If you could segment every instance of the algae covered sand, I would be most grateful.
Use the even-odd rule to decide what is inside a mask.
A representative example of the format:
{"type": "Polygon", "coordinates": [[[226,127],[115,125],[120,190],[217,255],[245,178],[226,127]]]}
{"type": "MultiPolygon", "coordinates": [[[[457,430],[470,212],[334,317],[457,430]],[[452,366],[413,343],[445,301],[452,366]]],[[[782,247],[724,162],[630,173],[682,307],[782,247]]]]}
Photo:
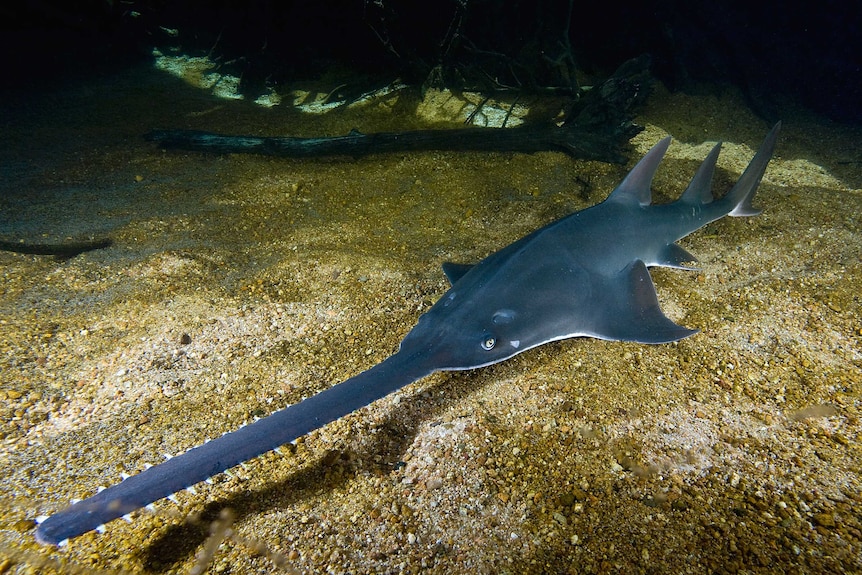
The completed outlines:
{"type": "MultiPolygon", "coordinates": [[[[0,252],[0,470],[0,569],[4,572],[153,573],[484,573],[739,572],[832,573],[862,571],[862,450],[860,446],[862,234],[861,132],[797,113],[786,118],[778,146],[755,201],[762,216],[718,220],[681,242],[700,259],[701,272],[652,270],[663,308],[672,319],[702,332],[677,344],[654,346],[580,339],[550,344],[482,370],[430,376],[305,438],[293,448],[267,454],[157,506],[55,549],[33,542],[34,519],[134,472],[356,374],[392,353],[405,333],[447,287],[441,261],[473,262],[550,221],[601,201],[626,173],[626,167],[573,160],[562,154],[417,153],[316,160],[296,160],[159,151],[139,137],[153,127],[186,127],[233,133],[325,135],[423,127],[409,94],[316,116],[239,101],[222,101],[140,69],[59,95],[8,104],[0,227],[4,239],[52,240],[108,234],[114,245],[67,260],[0,252]]],[[[647,129],[633,141],[630,165],[667,133],[675,138],[654,182],[654,202],[676,199],[716,139],[725,140],[714,187],[721,194],[734,182],[769,128],[735,96],[683,96],[657,91],[638,120],[647,129]]]]}

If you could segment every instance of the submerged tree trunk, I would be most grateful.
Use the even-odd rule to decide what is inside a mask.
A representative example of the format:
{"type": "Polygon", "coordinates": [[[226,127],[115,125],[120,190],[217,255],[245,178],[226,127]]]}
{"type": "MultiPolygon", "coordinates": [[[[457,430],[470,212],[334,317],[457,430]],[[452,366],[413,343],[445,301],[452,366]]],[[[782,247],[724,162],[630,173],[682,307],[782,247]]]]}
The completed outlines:
{"type": "Polygon", "coordinates": [[[111,238],[103,238],[94,240],[60,243],[55,244],[39,243],[29,243],[0,240],[0,251],[4,251],[32,255],[46,255],[53,256],[59,259],[68,259],[76,256],[84,252],[107,248],[113,244],[111,238]]]}
{"type": "Polygon", "coordinates": [[[286,157],[309,157],[333,155],[346,155],[356,157],[374,153],[432,150],[464,150],[530,152],[553,150],[564,151],[577,158],[616,162],[623,162],[625,158],[619,152],[619,142],[607,136],[568,126],[559,127],[551,125],[508,128],[474,128],[443,130],[424,130],[365,134],[355,130],[344,136],[312,138],[233,136],[200,131],[172,130],[158,130],[148,133],[147,138],[167,148],[219,153],[250,153],[286,157]]]}

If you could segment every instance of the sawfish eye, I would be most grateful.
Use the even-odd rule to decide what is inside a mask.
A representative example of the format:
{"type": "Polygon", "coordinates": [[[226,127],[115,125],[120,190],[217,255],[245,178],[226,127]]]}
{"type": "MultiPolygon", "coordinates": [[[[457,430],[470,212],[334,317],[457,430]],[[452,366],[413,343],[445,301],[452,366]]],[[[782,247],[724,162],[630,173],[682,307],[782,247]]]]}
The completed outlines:
{"type": "Polygon", "coordinates": [[[490,350],[494,347],[496,343],[496,339],[492,336],[486,336],[481,344],[482,348],[486,350],[490,350]]]}

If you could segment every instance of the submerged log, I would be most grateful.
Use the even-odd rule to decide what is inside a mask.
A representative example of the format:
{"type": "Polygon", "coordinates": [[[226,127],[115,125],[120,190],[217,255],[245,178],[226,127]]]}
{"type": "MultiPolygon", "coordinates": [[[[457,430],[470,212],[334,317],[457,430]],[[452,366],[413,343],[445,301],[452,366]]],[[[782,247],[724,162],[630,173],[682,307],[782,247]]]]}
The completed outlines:
{"type": "Polygon", "coordinates": [[[629,139],[643,129],[631,122],[633,108],[644,101],[649,92],[648,58],[643,57],[624,63],[609,80],[588,91],[573,107],[570,116],[560,127],[552,123],[511,128],[473,128],[442,130],[425,130],[363,134],[355,129],[345,136],[304,138],[280,136],[233,136],[193,130],[154,130],[145,137],[165,148],[218,153],[248,153],[286,157],[300,157],[336,155],[361,156],[373,153],[401,151],[444,150],[511,151],[517,152],[562,151],[576,158],[621,163],[626,159],[622,152],[629,139]]]}
{"type": "Polygon", "coordinates": [[[23,254],[34,255],[44,255],[53,256],[59,259],[68,259],[85,252],[110,247],[113,242],[109,237],[95,240],[72,242],[54,244],[42,243],[28,243],[0,240],[0,251],[5,251],[23,254]]]}
{"type": "Polygon", "coordinates": [[[234,136],[191,130],[154,130],[145,137],[165,148],[218,153],[248,153],[286,157],[302,157],[336,155],[361,156],[373,153],[432,150],[462,150],[532,152],[554,150],[563,151],[577,158],[622,163],[626,159],[620,152],[620,141],[573,126],[558,127],[553,125],[545,127],[487,128],[474,128],[443,130],[424,130],[365,134],[355,130],[344,136],[311,138],[234,136]]]}

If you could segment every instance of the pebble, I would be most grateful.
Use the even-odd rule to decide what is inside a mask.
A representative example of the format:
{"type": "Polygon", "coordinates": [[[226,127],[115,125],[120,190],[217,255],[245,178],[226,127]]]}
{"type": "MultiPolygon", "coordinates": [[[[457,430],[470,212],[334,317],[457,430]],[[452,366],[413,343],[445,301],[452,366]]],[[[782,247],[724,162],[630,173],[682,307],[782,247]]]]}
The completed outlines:
{"type": "Polygon", "coordinates": [[[564,527],[567,523],[567,521],[566,517],[562,514],[558,512],[554,512],[552,516],[555,521],[564,527]]]}
{"type": "Polygon", "coordinates": [[[427,480],[426,485],[426,489],[430,491],[440,488],[443,484],[443,480],[438,477],[432,477],[427,480]]]}

